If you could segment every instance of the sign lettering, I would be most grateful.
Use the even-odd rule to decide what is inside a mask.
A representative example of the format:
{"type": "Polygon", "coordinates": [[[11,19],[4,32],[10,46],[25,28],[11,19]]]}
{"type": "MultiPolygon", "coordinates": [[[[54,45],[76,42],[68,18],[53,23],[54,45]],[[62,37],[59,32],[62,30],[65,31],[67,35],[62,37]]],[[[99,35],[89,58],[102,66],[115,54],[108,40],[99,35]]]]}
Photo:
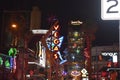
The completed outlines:
{"type": "Polygon", "coordinates": [[[109,56],[114,57],[112,56],[117,56],[117,53],[115,51],[114,53],[110,52],[102,52],[104,53],[100,53],[104,56],[109,56]]]}

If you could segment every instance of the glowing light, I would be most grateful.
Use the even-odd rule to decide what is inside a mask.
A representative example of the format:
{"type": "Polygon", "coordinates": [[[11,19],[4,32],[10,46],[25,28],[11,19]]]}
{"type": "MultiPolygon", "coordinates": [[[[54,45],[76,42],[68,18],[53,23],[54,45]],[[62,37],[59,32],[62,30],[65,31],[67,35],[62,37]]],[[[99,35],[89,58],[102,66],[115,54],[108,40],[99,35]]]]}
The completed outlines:
{"type": "Polygon", "coordinates": [[[82,74],[78,71],[76,70],[72,70],[74,71],[71,71],[71,75],[74,76],[80,76],[82,74]]]}
{"type": "Polygon", "coordinates": [[[13,69],[16,70],[16,57],[14,57],[13,60],[13,69]]]}
{"type": "Polygon", "coordinates": [[[79,35],[79,33],[78,32],[74,32],[74,37],[78,37],[79,35]]]}
{"type": "Polygon", "coordinates": [[[117,56],[113,56],[113,62],[118,62],[118,60],[117,56]]]}
{"type": "Polygon", "coordinates": [[[58,39],[54,39],[53,43],[55,44],[59,44],[60,42],[60,40],[58,39]]]}
{"type": "Polygon", "coordinates": [[[71,21],[71,24],[74,25],[79,25],[84,23],[78,20],[76,21],[71,21]]]}
{"type": "Polygon", "coordinates": [[[66,73],[68,72],[62,71],[62,75],[64,75],[64,76],[68,74],[66,73]]]}
{"type": "MultiPolygon", "coordinates": [[[[51,42],[50,38],[47,38],[46,42],[47,43],[47,47],[48,47],[50,51],[52,46],[52,50],[55,45],[53,42],[51,42]]],[[[64,37],[63,36],[58,39],[59,40],[59,44],[57,46],[60,48],[62,44],[64,37]]]]}
{"type": "Polygon", "coordinates": [[[53,36],[56,38],[60,37],[59,36],[59,33],[58,32],[54,32],[53,36]]]}
{"type": "Polygon", "coordinates": [[[81,52],[80,51],[78,48],[76,51],[77,54],[81,52]]]}
{"type": "Polygon", "coordinates": [[[59,51],[59,47],[57,46],[56,46],[52,49],[55,51],[59,51]]]}
{"type": "Polygon", "coordinates": [[[35,71],[31,70],[29,72],[31,77],[32,75],[33,77],[34,72],[35,71]]]}
{"type": "Polygon", "coordinates": [[[4,64],[3,63],[3,60],[1,56],[0,58],[0,65],[4,64]]]}
{"type": "Polygon", "coordinates": [[[39,49],[38,48],[39,51],[38,56],[40,57],[42,53],[42,49],[41,46],[42,48],[41,41],[39,41],[38,43],[39,47],[38,45],[39,49]]]}
{"type": "Polygon", "coordinates": [[[58,30],[60,29],[59,26],[60,25],[55,25],[54,27],[53,25],[53,30],[51,34],[50,34],[46,40],[46,42],[47,46],[50,51],[55,52],[55,54],[53,54],[53,56],[56,60],[57,59],[59,58],[60,60],[60,64],[61,64],[67,61],[68,60],[63,60],[62,56],[59,50],[61,46],[63,40],[63,36],[61,37],[60,38],[58,30]]]}
{"type": "Polygon", "coordinates": [[[10,68],[13,68],[13,58],[11,56],[10,61],[10,68]]]}
{"type": "Polygon", "coordinates": [[[63,60],[63,58],[60,62],[60,64],[62,64],[66,62],[67,62],[67,60],[63,60]]]}
{"type": "Polygon", "coordinates": [[[57,59],[58,59],[58,54],[56,53],[54,53],[54,58],[57,59]]]}
{"type": "Polygon", "coordinates": [[[10,65],[9,60],[6,60],[5,62],[5,66],[6,68],[10,68],[10,65]]]}
{"type": "Polygon", "coordinates": [[[10,48],[9,52],[8,50],[8,55],[11,56],[15,56],[17,53],[17,49],[15,48],[10,48]]]}
{"type": "Polygon", "coordinates": [[[39,57],[39,65],[45,68],[46,64],[46,48],[43,46],[42,45],[41,54],[39,57]]]}
{"type": "Polygon", "coordinates": [[[53,29],[58,30],[59,29],[59,25],[57,25],[53,27],[55,28],[53,29]]]}
{"type": "Polygon", "coordinates": [[[82,77],[87,77],[87,73],[88,74],[86,69],[84,67],[81,71],[82,75],[82,77]]]}
{"type": "Polygon", "coordinates": [[[38,29],[34,30],[32,30],[32,33],[35,34],[45,34],[49,31],[48,30],[38,29]]]}
{"type": "Polygon", "coordinates": [[[17,28],[17,25],[16,24],[12,24],[12,28],[17,28]]]}
{"type": "Polygon", "coordinates": [[[110,57],[114,56],[117,56],[118,53],[116,52],[102,52],[104,53],[100,53],[104,56],[112,56],[110,57]]]}

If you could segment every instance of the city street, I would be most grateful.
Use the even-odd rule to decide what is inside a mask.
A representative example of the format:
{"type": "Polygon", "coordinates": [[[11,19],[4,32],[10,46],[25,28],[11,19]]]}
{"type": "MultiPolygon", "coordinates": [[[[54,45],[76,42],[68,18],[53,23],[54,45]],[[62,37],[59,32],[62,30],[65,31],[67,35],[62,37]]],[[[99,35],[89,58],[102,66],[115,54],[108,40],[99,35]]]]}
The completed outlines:
{"type": "Polygon", "coordinates": [[[119,47],[120,43],[119,44],[120,10],[120,0],[98,0],[100,1],[95,0],[91,1],[80,0],[72,1],[74,0],[66,1],[62,1],[64,0],[58,1],[54,0],[50,1],[46,0],[28,0],[30,1],[24,0],[19,1],[11,0],[12,1],[6,0],[7,1],[1,0],[0,5],[0,63],[0,80],[120,80],[120,51],[119,47]]]}

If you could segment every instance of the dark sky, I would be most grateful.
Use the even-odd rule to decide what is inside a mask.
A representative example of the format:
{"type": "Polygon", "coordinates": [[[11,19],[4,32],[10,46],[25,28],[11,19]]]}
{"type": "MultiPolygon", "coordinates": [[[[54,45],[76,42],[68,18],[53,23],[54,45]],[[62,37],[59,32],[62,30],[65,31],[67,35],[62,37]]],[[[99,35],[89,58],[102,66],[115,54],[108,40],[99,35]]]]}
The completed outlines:
{"type": "MultiPolygon", "coordinates": [[[[78,19],[84,21],[91,20],[95,21],[98,25],[98,29],[96,33],[95,32],[96,40],[92,43],[95,45],[112,44],[110,43],[118,42],[119,40],[119,28],[118,30],[119,25],[118,21],[113,21],[115,20],[110,21],[106,21],[101,19],[100,14],[100,0],[0,0],[0,11],[7,10],[31,10],[32,8],[32,6],[39,6],[39,7],[42,12],[42,16],[45,16],[42,19],[43,22],[42,23],[43,26],[46,26],[48,17],[52,14],[57,16],[60,22],[61,26],[65,28],[70,20],[76,20],[78,19]]],[[[64,30],[65,32],[65,29],[64,30]]]]}

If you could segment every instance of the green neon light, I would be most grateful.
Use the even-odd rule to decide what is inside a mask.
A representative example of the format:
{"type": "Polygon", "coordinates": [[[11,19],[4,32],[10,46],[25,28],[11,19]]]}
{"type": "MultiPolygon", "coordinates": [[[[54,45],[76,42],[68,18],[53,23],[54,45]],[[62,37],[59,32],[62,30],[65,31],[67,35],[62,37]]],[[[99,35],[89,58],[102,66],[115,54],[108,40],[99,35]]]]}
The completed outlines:
{"type": "Polygon", "coordinates": [[[77,49],[76,52],[78,55],[80,52],[80,50],[77,49]]]}
{"type": "Polygon", "coordinates": [[[17,53],[17,49],[15,48],[10,48],[9,52],[8,50],[8,55],[11,56],[15,56],[17,53]]]}
{"type": "Polygon", "coordinates": [[[4,64],[3,63],[3,60],[1,56],[0,58],[0,65],[4,64]]]}
{"type": "Polygon", "coordinates": [[[5,66],[6,68],[10,68],[10,65],[9,60],[6,60],[5,62],[5,66]]]}

